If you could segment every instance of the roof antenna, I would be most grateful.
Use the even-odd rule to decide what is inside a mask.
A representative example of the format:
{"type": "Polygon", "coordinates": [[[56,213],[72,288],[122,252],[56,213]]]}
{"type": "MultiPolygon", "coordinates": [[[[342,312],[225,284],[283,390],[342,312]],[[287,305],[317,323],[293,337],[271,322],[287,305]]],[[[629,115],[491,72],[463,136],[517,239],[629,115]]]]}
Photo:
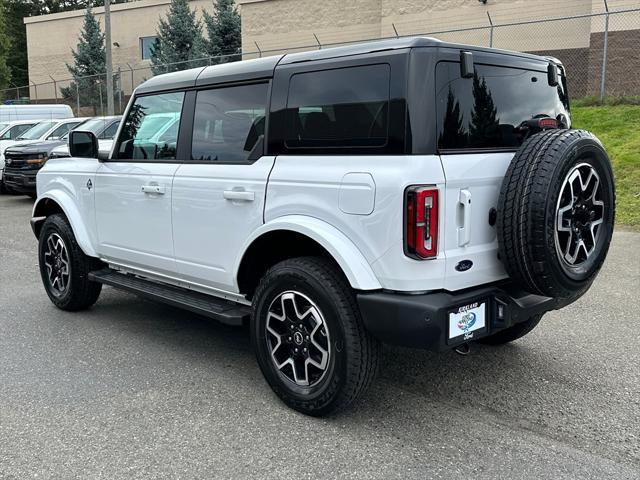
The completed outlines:
{"type": "Polygon", "coordinates": [[[396,36],[396,38],[399,38],[399,36],[398,32],[394,23],[392,23],[392,26],[396,36]]]}

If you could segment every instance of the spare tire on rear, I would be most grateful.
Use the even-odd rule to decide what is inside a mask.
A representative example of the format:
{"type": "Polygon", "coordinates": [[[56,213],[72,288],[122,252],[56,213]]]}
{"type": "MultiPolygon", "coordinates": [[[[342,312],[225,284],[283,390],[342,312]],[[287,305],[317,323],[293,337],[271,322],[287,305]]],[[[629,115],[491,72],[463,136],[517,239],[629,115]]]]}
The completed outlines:
{"type": "Polygon", "coordinates": [[[512,160],[502,184],[498,205],[497,229],[500,257],[510,277],[523,288],[532,293],[552,297],[577,297],[587,290],[600,269],[607,254],[614,226],[615,194],[612,170],[608,156],[599,140],[589,132],[578,130],[548,130],[532,136],[525,141],[512,160]]]}

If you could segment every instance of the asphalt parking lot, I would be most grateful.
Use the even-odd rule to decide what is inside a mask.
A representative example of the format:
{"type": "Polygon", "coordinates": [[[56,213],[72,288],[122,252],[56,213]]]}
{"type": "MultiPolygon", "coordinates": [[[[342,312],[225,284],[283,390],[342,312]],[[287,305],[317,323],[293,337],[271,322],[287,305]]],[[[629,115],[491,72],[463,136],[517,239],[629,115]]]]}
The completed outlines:
{"type": "Polygon", "coordinates": [[[71,315],[53,308],[42,289],[37,268],[36,243],[28,224],[32,202],[25,197],[0,197],[0,479],[47,478],[287,478],[421,478],[639,478],[640,466],[640,335],[637,322],[640,309],[640,234],[617,231],[606,266],[589,294],[563,311],[550,313],[533,333],[509,346],[495,348],[476,346],[468,357],[386,347],[382,374],[369,394],[351,410],[330,419],[310,419],[284,407],[271,392],[255,363],[246,330],[224,327],[189,313],[145,301],[108,288],[91,311],[71,315]]]}

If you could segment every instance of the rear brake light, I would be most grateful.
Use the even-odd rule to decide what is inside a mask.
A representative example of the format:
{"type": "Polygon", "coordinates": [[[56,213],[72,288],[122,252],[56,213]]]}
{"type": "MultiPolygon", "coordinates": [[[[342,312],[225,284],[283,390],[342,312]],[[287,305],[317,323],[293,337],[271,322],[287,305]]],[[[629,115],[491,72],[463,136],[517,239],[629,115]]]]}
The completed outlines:
{"type": "Polygon", "coordinates": [[[437,256],[438,216],[438,189],[431,187],[415,186],[407,189],[405,203],[405,253],[412,258],[423,259],[433,258],[437,256]]]}
{"type": "Polygon", "coordinates": [[[558,121],[554,118],[540,118],[538,121],[538,128],[543,129],[541,130],[548,129],[554,129],[558,128],[558,121]]]}

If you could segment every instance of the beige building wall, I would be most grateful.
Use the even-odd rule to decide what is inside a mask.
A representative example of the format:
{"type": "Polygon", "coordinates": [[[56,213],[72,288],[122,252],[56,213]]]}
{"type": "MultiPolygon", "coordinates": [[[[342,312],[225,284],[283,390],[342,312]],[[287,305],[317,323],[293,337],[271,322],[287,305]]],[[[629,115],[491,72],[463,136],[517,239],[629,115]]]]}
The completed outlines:
{"type": "MultiPolygon", "coordinates": [[[[263,51],[304,47],[311,47],[317,44],[314,33],[323,45],[359,40],[365,38],[390,37],[396,35],[432,34],[447,41],[488,45],[491,29],[477,30],[478,25],[489,27],[488,11],[495,24],[522,22],[544,18],[586,15],[604,10],[604,0],[490,0],[485,4],[474,0],[332,0],[237,0],[241,6],[243,23],[243,51],[247,53],[257,50],[256,43],[263,51]],[[467,32],[442,33],[463,28],[475,29],[467,32]]],[[[561,48],[583,48],[588,46],[591,32],[591,19],[583,18],[559,22],[495,29],[494,46],[518,50],[539,51],[561,48]]],[[[640,6],[639,0],[609,0],[610,9],[632,8],[640,6]]]]}
{"type": "MultiPolygon", "coordinates": [[[[490,40],[489,13],[495,25],[557,17],[587,15],[604,11],[604,0],[488,0],[486,4],[473,0],[237,0],[242,19],[242,44],[245,58],[268,54],[317,48],[319,42],[323,45],[335,45],[369,39],[402,35],[430,34],[443,40],[471,44],[488,45],[490,40]],[[450,30],[469,29],[455,33],[450,30]]],[[[51,77],[59,81],[56,89],[68,84],[69,73],[65,63],[72,63],[71,49],[75,49],[83,20],[84,10],[26,18],[30,82],[38,84],[51,83],[37,86],[38,99],[53,99],[56,94],[51,77]]],[[[568,62],[587,74],[585,57],[604,30],[604,17],[585,18],[495,28],[493,47],[541,53],[572,52],[568,62]]],[[[112,6],[112,41],[118,43],[120,47],[113,47],[114,71],[121,69],[123,91],[128,95],[136,85],[152,75],[149,60],[141,60],[140,37],[155,36],[159,18],[166,16],[170,0],[142,0],[112,6]]],[[[612,17],[609,30],[622,32],[619,42],[625,44],[625,31],[640,30],[640,13],[612,17]]],[[[608,0],[610,10],[640,8],[640,0],[608,0]]],[[[212,10],[212,0],[191,0],[191,5],[201,17],[202,10],[212,10]]],[[[93,11],[104,25],[102,7],[93,11]]],[[[35,97],[36,91],[32,86],[30,96],[35,97]]]]}
{"type": "MultiPolygon", "coordinates": [[[[27,33],[27,40],[30,83],[39,84],[52,81],[52,77],[60,81],[58,85],[58,96],[60,87],[68,85],[70,74],[66,67],[66,63],[73,64],[71,50],[76,48],[83,21],[84,10],[25,18],[27,33]]],[[[120,67],[122,74],[122,86],[126,95],[131,92],[132,77],[129,70],[130,66],[134,68],[133,79],[134,86],[152,76],[149,60],[141,60],[140,37],[155,36],[159,19],[166,16],[171,0],[142,0],[112,6],[112,42],[118,43],[119,47],[112,46],[114,71],[120,67]]],[[[55,87],[51,84],[37,86],[38,98],[55,99],[55,87]]],[[[212,0],[195,0],[190,2],[192,9],[196,9],[200,17],[203,9],[212,10],[212,0]]],[[[94,13],[104,29],[104,8],[95,8],[94,13]]],[[[36,91],[32,86],[31,97],[35,97],[36,91]]]]}

